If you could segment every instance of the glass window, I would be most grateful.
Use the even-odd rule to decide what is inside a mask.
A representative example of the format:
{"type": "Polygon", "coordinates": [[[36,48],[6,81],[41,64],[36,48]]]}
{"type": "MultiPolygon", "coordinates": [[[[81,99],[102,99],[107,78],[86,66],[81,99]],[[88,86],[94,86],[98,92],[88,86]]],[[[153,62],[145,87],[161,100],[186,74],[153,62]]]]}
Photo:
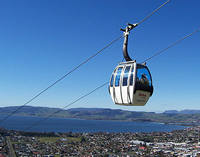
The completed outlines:
{"type": "Polygon", "coordinates": [[[116,87],[119,86],[120,78],[122,70],[122,67],[119,67],[117,71],[117,73],[115,79],[115,85],[116,87]]]}
{"type": "Polygon", "coordinates": [[[110,86],[113,87],[113,82],[114,72],[111,77],[110,86]]]}
{"type": "Polygon", "coordinates": [[[134,71],[134,67],[133,65],[131,72],[130,81],[130,85],[133,85],[133,75],[134,71]]]}
{"type": "Polygon", "coordinates": [[[123,86],[127,86],[128,82],[128,77],[130,69],[130,66],[127,66],[124,72],[123,79],[123,86]]]}
{"type": "Polygon", "coordinates": [[[151,79],[149,71],[144,67],[138,67],[137,70],[137,76],[136,80],[137,82],[142,84],[146,86],[151,86],[151,79]]]}

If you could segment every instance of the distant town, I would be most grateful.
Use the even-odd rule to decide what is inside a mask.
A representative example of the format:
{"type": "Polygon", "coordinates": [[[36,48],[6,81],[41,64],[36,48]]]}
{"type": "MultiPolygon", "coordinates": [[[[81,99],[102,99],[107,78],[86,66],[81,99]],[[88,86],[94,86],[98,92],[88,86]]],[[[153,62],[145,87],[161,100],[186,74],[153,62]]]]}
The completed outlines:
{"type": "Polygon", "coordinates": [[[57,157],[78,156],[91,157],[95,156],[112,157],[124,156],[133,157],[138,156],[147,157],[156,157],[154,156],[163,157],[161,156],[171,157],[172,156],[177,157],[181,156],[188,157],[200,156],[200,148],[199,135],[200,127],[187,128],[187,129],[168,132],[137,133],[107,133],[103,132],[93,133],[74,133],[70,132],[66,133],[49,133],[27,132],[8,130],[1,128],[0,131],[0,157],[57,157]]]}

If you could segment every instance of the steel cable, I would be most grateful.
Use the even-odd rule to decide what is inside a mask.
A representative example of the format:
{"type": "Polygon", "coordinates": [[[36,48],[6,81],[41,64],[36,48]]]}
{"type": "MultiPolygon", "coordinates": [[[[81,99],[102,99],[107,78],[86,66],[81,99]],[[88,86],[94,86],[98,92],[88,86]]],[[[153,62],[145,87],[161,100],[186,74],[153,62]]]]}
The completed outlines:
{"type": "Polygon", "coordinates": [[[142,20],[136,24],[139,25],[145,21],[149,18],[156,12],[164,6],[169,2],[171,1],[169,0],[168,0],[160,6],[148,15],[142,20]]]}
{"type": "Polygon", "coordinates": [[[101,88],[108,84],[110,82],[105,82],[107,83],[104,83],[101,85],[97,87],[91,91],[78,98],[70,103],[64,107],[60,109],[59,109],[46,117],[43,119],[38,121],[31,126],[26,128],[25,131],[29,130],[35,126],[40,124],[41,123],[45,121],[51,117],[52,117],[56,114],[62,111],[64,110],[62,109],[65,109],[79,101],[84,98],[88,96],[101,88]]]}
{"type": "Polygon", "coordinates": [[[45,92],[52,87],[65,78],[72,73],[85,64],[100,53],[104,50],[110,46],[115,42],[122,38],[123,36],[123,35],[119,37],[110,42],[109,44],[104,47],[96,53],[88,58],[77,66],[67,73],[61,77],[53,83],[46,88],[44,89],[40,92],[25,103],[21,106],[20,106],[15,110],[9,114],[4,118],[1,121],[0,119],[0,124],[1,124],[5,121],[10,117],[16,113],[18,111],[31,102],[45,92]]]}
{"type": "Polygon", "coordinates": [[[145,59],[142,63],[146,62],[159,55],[167,50],[172,47],[176,45],[187,38],[191,36],[200,31],[200,27],[199,26],[196,30],[189,34],[185,36],[178,40],[177,40],[171,44],[167,47],[157,52],[151,56],[145,59]]]}
{"type": "MultiPolygon", "coordinates": [[[[85,64],[90,60],[96,56],[104,50],[123,37],[125,36],[123,35],[121,36],[120,36],[112,41],[107,45],[100,50],[96,53],[88,58],[77,66],[67,73],[61,77],[53,83],[46,88],[44,89],[29,100],[21,106],[20,106],[15,110],[9,114],[4,118],[1,121],[0,119],[0,124],[1,124],[5,121],[10,117],[16,113],[25,106],[34,100],[49,89],[65,78],[69,75],[75,71],[80,67],[85,64]]],[[[138,23],[136,24],[138,25],[144,22],[145,21],[161,8],[169,2],[171,0],[168,0],[159,7],[152,12],[142,20],[138,23]]]]}
{"type": "MultiPolygon", "coordinates": [[[[41,120],[35,123],[31,126],[26,128],[25,131],[29,130],[37,125],[41,124],[40,123],[45,121],[54,115],[60,112],[72,105],[84,98],[93,93],[99,89],[103,87],[110,82],[107,82],[99,86],[90,92],[80,97],[74,101],[70,103],[66,106],[61,109],[57,110],[59,111],[54,112],[46,117],[41,121],[41,120]]],[[[146,62],[150,60],[156,56],[157,56],[164,52],[170,48],[171,48],[187,38],[191,36],[200,31],[200,27],[191,33],[178,40],[177,40],[171,44],[167,47],[157,52],[153,55],[150,57],[149,57],[142,62],[146,62]]],[[[165,2],[166,3],[169,1],[165,2]]],[[[144,21],[143,19],[142,21],[144,21]]]]}
{"type": "MultiPolygon", "coordinates": [[[[49,115],[42,120],[38,121],[31,126],[26,128],[25,131],[29,130],[37,125],[41,124],[40,123],[45,121],[54,115],[60,112],[72,105],[84,98],[88,96],[93,93],[99,89],[103,87],[110,82],[106,82],[101,85],[95,88],[95,89],[88,93],[80,97],[74,101],[70,103],[66,106],[61,109],[60,109],[57,111],[49,115]]],[[[191,36],[200,31],[200,27],[191,33],[178,40],[174,42],[164,49],[163,49],[160,51],[156,53],[152,56],[143,61],[144,62],[145,62],[152,59],[154,57],[162,53],[172,47],[176,45],[185,39],[191,36]]],[[[123,62],[124,58],[123,58],[121,62],[123,62]]]]}

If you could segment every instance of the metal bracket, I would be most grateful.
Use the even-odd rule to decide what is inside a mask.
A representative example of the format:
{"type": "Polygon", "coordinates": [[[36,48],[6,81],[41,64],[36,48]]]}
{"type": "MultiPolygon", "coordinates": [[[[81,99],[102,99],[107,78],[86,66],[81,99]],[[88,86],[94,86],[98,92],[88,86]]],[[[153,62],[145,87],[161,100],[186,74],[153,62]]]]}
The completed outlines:
{"type": "Polygon", "coordinates": [[[124,32],[131,32],[129,31],[136,27],[138,26],[137,22],[136,24],[132,24],[128,23],[127,25],[129,25],[124,29],[121,28],[120,30],[124,32]]]}
{"type": "Polygon", "coordinates": [[[137,26],[139,24],[135,23],[137,24],[132,24],[128,23],[128,26],[124,29],[119,29],[124,32],[124,37],[123,50],[123,54],[126,61],[132,61],[132,60],[128,54],[127,46],[128,44],[128,36],[130,32],[130,30],[131,30],[137,26]]]}
{"type": "Polygon", "coordinates": [[[124,33],[124,37],[129,35],[130,33],[125,31],[124,33]]]}

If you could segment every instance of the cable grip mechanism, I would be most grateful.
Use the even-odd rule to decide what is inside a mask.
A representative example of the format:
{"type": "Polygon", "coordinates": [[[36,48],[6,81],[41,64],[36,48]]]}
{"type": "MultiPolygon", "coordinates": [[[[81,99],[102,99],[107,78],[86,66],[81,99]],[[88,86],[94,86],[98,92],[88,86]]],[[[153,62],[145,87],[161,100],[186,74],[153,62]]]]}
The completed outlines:
{"type": "Polygon", "coordinates": [[[137,26],[138,26],[137,22],[136,24],[132,24],[128,23],[128,26],[124,29],[121,28],[120,30],[124,32],[124,37],[123,50],[123,54],[126,61],[132,61],[132,60],[129,55],[128,52],[127,48],[128,42],[128,36],[130,31],[137,26]]]}

